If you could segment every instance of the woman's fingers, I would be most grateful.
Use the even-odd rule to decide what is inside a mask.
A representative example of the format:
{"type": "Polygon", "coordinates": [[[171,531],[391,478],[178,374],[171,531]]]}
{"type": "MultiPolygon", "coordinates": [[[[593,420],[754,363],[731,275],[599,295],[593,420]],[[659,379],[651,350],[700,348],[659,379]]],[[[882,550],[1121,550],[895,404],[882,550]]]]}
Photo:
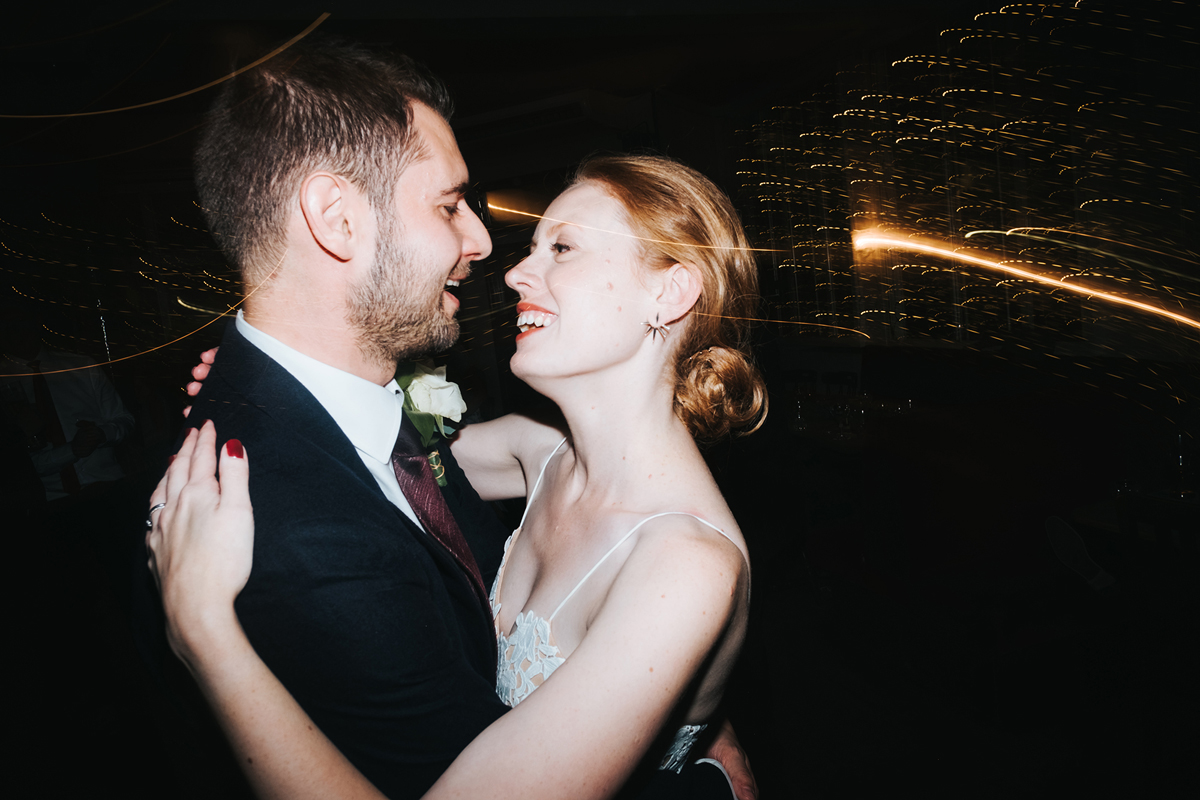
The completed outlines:
{"type": "MultiPolygon", "coordinates": [[[[188,396],[194,397],[200,392],[203,380],[207,379],[219,348],[213,348],[200,354],[201,363],[192,368],[191,373],[194,380],[185,385],[185,390],[188,396]]],[[[185,419],[190,412],[191,406],[187,406],[183,411],[185,419]]]]}
{"type": "Polygon", "coordinates": [[[232,610],[233,601],[247,583],[253,562],[254,523],[248,488],[248,461],[239,440],[230,440],[218,449],[216,428],[210,420],[198,430],[190,433],[170,469],[166,481],[167,503],[151,536],[151,568],[156,570],[168,624],[168,637],[174,651],[188,663],[196,645],[203,641],[212,620],[232,610]],[[220,477],[215,477],[219,463],[220,477]]]}
{"type": "Polygon", "coordinates": [[[167,475],[165,471],[164,474],[153,491],[150,497],[150,506],[152,507],[161,502],[165,502],[167,495],[166,482],[167,484],[167,475]]]}
{"type": "Polygon", "coordinates": [[[223,559],[228,583],[228,590],[233,592],[233,596],[240,592],[248,580],[253,560],[254,522],[248,484],[249,478],[248,456],[239,440],[231,439],[225,443],[220,456],[220,497],[218,516],[225,535],[223,544],[227,552],[223,559]]]}
{"type": "MultiPolygon", "coordinates": [[[[166,486],[167,478],[165,473],[150,496],[149,503],[149,508],[153,508],[161,503],[165,503],[167,492],[166,486]]],[[[150,523],[147,529],[145,538],[147,549],[151,547],[151,539],[155,532],[157,523],[156,516],[156,512],[150,511],[147,518],[150,523]]]]}
{"type": "Polygon", "coordinates": [[[186,484],[190,463],[190,449],[194,447],[198,432],[193,428],[187,434],[179,452],[172,456],[167,469],[150,496],[150,509],[162,503],[163,507],[154,512],[150,512],[148,518],[150,525],[145,537],[145,543],[148,553],[148,566],[161,592],[161,574],[157,556],[163,546],[163,532],[164,518],[175,511],[172,503],[177,503],[182,487],[186,484]],[[181,454],[185,456],[181,465],[181,454]]]}
{"type": "Polygon", "coordinates": [[[193,428],[186,435],[180,449],[171,462],[164,477],[166,482],[166,496],[159,502],[165,502],[170,507],[177,501],[179,494],[188,480],[191,464],[191,454],[194,449],[199,432],[193,428]]]}
{"type": "MultiPolygon", "coordinates": [[[[157,512],[149,511],[148,516],[149,525],[145,535],[145,543],[147,558],[147,564],[154,578],[157,587],[161,592],[161,584],[155,556],[155,550],[162,535],[156,516],[160,516],[162,509],[157,512]]],[[[164,503],[167,496],[167,476],[165,472],[150,497],[150,508],[152,509],[160,503],[164,503]]]]}
{"type": "Polygon", "coordinates": [[[250,511],[251,507],[248,485],[249,468],[244,447],[238,439],[230,439],[225,443],[220,456],[220,475],[221,507],[236,511],[250,511]]]}
{"type": "Polygon", "coordinates": [[[210,480],[215,482],[217,461],[216,450],[216,433],[214,423],[209,419],[201,427],[194,447],[191,454],[190,482],[197,486],[207,486],[210,480]]]}

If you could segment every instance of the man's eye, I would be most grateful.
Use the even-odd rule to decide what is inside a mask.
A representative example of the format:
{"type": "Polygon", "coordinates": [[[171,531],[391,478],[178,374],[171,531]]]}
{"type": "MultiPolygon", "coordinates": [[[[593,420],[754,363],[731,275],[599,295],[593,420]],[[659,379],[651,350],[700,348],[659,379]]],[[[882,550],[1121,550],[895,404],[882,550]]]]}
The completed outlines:
{"type": "Polygon", "coordinates": [[[459,205],[457,204],[452,205],[444,206],[444,209],[450,217],[456,216],[460,211],[459,205]]]}

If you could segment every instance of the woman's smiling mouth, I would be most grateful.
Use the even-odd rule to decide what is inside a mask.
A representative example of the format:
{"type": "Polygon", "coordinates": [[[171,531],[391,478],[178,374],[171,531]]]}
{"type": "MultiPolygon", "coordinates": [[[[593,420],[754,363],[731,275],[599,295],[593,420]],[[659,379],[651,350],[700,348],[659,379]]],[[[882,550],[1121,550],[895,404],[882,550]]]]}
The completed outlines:
{"type": "Polygon", "coordinates": [[[530,304],[520,303],[517,307],[517,323],[520,333],[525,333],[536,328],[546,327],[554,322],[558,318],[555,314],[530,304]]]}

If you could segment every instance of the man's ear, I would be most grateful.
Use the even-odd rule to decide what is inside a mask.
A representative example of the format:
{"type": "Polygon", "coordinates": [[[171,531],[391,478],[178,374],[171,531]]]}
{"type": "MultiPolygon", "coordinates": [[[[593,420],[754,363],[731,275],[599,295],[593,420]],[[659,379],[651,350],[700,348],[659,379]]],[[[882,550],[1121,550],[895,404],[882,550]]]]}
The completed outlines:
{"type": "Polygon", "coordinates": [[[362,213],[363,202],[356,188],[348,180],[327,172],[318,172],[310,175],[303,181],[300,192],[301,207],[308,229],[314,240],[322,249],[341,262],[349,261],[363,244],[365,229],[362,213]]]}
{"type": "Polygon", "coordinates": [[[657,300],[661,310],[664,324],[672,324],[686,315],[696,303],[701,293],[702,283],[699,272],[695,267],[677,262],[660,275],[660,290],[657,300]]]}

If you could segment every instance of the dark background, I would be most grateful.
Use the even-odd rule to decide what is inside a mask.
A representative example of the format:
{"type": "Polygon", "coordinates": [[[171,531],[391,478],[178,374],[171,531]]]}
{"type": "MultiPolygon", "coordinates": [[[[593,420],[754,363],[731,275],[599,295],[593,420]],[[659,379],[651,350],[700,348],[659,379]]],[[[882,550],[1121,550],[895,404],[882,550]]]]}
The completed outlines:
{"type": "MultiPolygon", "coordinates": [[[[1105,255],[1035,254],[1130,285],[1151,273],[1177,300],[1174,309],[1197,317],[1195,217],[1196,114],[1188,87],[1196,74],[1194,13],[1186,2],[1082,3],[1099,16],[1050,27],[975,20],[999,2],[935,2],[654,2],[581,5],[458,3],[434,10],[403,3],[343,3],[318,30],[395,47],[425,62],[449,84],[458,106],[453,123],[473,178],[494,204],[537,212],[592,151],[653,149],[701,168],[734,197],[756,245],[788,251],[761,259],[764,301],[755,343],[773,403],[764,431],[710,448],[710,463],[746,533],[755,561],[752,633],[730,692],[730,709],[767,797],[851,797],[887,792],[973,797],[1116,795],[1169,798],[1196,784],[1196,532],[1197,338],[1186,330],[1043,295],[1023,306],[976,273],[923,259],[900,289],[859,266],[845,236],[817,240],[797,230],[847,228],[863,192],[851,173],[830,176],[812,164],[829,159],[878,174],[897,191],[878,217],[895,223],[917,205],[947,241],[969,228],[1069,224],[1143,248],[1105,255]],[[1025,115],[1114,131],[1107,139],[1052,140],[1013,155],[999,146],[984,158],[938,153],[923,167],[887,132],[939,114],[989,131],[1025,115]],[[950,76],[945,84],[994,92],[969,110],[911,111],[864,134],[837,114],[872,103],[865,96],[931,97],[927,72],[915,75],[892,63],[915,54],[947,54],[991,65],[975,79],[950,76]],[[1034,170],[1071,149],[1072,166],[1092,171],[1089,192],[1158,204],[1097,218],[1081,198],[1034,170]],[[1058,106],[1010,75],[1044,74],[1048,64],[1075,69],[1058,106]],[[931,185],[953,185],[964,163],[997,191],[951,204],[931,185]],[[826,188],[821,201],[777,211],[779,179],[826,188]],[[871,311],[920,301],[928,327],[883,325],[871,311]],[[793,157],[813,131],[832,132],[836,147],[793,157]],[[873,338],[805,327],[832,318],[873,338]],[[1112,100],[1100,123],[1077,109],[1112,100]],[[1004,211],[995,218],[967,219],[966,206],[1004,211]],[[977,38],[941,34],[951,28],[977,29],[977,38]]],[[[90,354],[106,366],[140,425],[124,452],[131,497],[147,497],[177,432],[187,369],[220,335],[205,324],[237,300],[236,278],[207,238],[191,185],[190,152],[213,89],[190,93],[282,45],[319,18],[319,7],[119,2],[81,16],[47,3],[6,21],[0,43],[6,78],[0,122],[2,311],[35,308],[45,321],[47,345],[90,354]]],[[[129,622],[128,589],[140,539],[138,505],[121,535],[51,537],[41,528],[14,530],[14,585],[33,586],[14,609],[19,675],[12,702],[31,796],[61,797],[102,788],[144,797],[226,797],[228,786],[147,671],[129,622]]],[[[462,290],[464,340],[445,358],[477,415],[491,416],[536,400],[507,374],[513,302],[501,280],[530,235],[522,220],[496,212],[490,222],[497,250],[462,290]]]]}

